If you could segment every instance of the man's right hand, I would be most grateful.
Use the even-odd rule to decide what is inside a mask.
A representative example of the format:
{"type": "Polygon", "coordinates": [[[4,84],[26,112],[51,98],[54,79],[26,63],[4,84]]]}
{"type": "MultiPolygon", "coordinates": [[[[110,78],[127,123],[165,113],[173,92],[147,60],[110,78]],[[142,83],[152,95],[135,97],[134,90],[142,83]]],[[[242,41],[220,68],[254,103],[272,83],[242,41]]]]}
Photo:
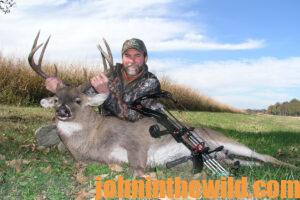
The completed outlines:
{"type": "Polygon", "coordinates": [[[92,78],[91,79],[90,81],[92,86],[95,88],[98,93],[108,93],[110,92],[108,87],[108,83],[109,79],[108,78],[104,73],[100,73],[100,74],[92,78]]]}
{"type": "Polygon", "coordinates": [[[63,86],[63,84],[62,80],[58,79],[60,78],[54,77],[51,77],[47,78],[45,82],[46,88],[48,90],[53,93],[55,93],[59,87],[63,86]]]}

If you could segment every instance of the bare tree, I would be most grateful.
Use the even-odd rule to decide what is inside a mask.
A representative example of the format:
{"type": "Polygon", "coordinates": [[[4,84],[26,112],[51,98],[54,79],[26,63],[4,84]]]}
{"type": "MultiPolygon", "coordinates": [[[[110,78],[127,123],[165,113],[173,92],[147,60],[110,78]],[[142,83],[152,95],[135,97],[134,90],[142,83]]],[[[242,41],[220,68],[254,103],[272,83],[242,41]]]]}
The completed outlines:
{"type": "Polygon", "coordinates": [[[1,11],[5,14],[9,13],[11,8],[16,4],[14,0],[0,0],[0,11],[1,11]]]}

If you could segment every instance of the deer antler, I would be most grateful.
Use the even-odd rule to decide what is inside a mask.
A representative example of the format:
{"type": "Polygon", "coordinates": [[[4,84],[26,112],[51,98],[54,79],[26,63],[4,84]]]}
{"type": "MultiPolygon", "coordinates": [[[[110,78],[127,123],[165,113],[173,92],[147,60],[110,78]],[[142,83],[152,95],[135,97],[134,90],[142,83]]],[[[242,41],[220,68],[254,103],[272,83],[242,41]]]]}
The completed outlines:
{"type": "MultiPolygon", "coordinates": [[[[46,74],[46,73],[42,71],[41,66],[43,57],[48,43],[50,39],[50,35],[48,38],[42,49],[42,51],[39,58],[38,63],[37,65],[34,60],[34,55],[39,48],[44,44],[42,43],[37,46],[37,42],[40,34],[40,31],[39,31],[35,39],[30,53],[28,57],[28,60],[31,67],[36,73],[45,79],[51,77],[51,76],[46,74]]],[[[57,75],[57,68],[55,64],[55,78],[57,75]]]]}
{"type": "MultiPolygon", "coordinates": [[[[114,64],[111,50],[108,44],[104,38],[103,37],[103,41],[106,47],[107,51],[107,53],[104,51],[100,45],[99,43],[97,46],[101,54],[104,67],[104,72],[107,77],[111,76],[111,75],[114,70],[114,64]],[[107,62],[109,66],[109,68],[108,69],[107,62]]],[[[90,81],[85,81],[84,83],[79,86],[81,91],[83,91],[83,92],[92,87],[90,81]]],[[[86,74],[86,70],[85,69],[84,74],[86,74]]],[[[86,78],[86,75],[85,76],[86,78]]]]}
{"type": "Polygon", "coordinates": [[[104,67],[104,73],[108,76],[112,75],[111,74],[114,70],[114,64],[111,50],[108,44],[104,38],[103,37],[103,41],[106,47],[107,51],[107,54],[101,47],[99,43],[97,46],[97,47],[99,50],[101,54],[104,67]],[[107,67],[107,63],[106,63],[107,61],[109,65],[109,70],[107,67]]]}

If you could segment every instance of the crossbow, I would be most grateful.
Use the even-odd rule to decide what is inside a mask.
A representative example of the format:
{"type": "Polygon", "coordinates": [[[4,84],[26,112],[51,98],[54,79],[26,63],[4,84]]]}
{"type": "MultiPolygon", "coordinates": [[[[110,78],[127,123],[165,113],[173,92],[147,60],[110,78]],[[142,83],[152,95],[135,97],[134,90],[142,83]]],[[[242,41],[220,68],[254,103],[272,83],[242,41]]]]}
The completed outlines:
{"type": "Polygon", "coordinates": [[[193,164],[193,172],[196,173],[201,172],[204,166],[210,170],[214,174],[221,176],[228,176],[231,174],[214,158],[210,154],[214,152],[222,151],[224,147],[220,146],[212,150],[208,147],[203,139],[199,135],[195,133],[193,127],[188,127],[174,117],[171,112],[166,109],[162,107],[155,109],[146,108],[146,107],[142,105],[142,101],[148,99],[154,99],[163,98],[171,100],[175,103],[178,102],[173,98],[171,93],[166,91],[161,91],[158,93],[152,94],[141,97],[136,100],[131,104],[130,108],[146,116],[150,117],[154,117],[160,124],[167,129],[161,131],[159,125],[157,124],[150,126],[149,132],[152,137],[157,138],[167,134],[171,134],[175,140],[179,143],[183,143],[191,152],[191,156],[185,156],[169,162],[165,165],[168,169],[182,163],[192,160],[193,164]]]}

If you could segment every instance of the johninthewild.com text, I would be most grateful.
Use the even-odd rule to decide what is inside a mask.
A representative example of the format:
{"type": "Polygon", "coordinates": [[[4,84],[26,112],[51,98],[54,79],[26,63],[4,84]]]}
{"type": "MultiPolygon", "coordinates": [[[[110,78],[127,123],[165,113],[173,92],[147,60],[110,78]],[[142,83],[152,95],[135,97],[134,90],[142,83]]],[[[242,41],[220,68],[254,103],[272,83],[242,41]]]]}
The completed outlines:
{"type": "Polygon", "coordinates": [[[232,177],[221,177],[220,179],[212,180],[184,180],[179,177],[171,178],[164,180],[156,180],[149,177],[143,180],[125,180],[123,176],[118,176],[117,180],[104,180],[100,177],[96,177],[96,200],[103,198],[101,197],[110,198],[142,198],[146,199],[161,198],[214,198],[212,199],[221,198],[234,198],[238,199],[247,198],[271,198],[275,199],[282,198],[300,198],[300,180],[267,180],[269,181],[261,180],[256,180],[250,185],[248,181],[248,177],[243,177],[239,179],[236,179],[232,177]]]}

